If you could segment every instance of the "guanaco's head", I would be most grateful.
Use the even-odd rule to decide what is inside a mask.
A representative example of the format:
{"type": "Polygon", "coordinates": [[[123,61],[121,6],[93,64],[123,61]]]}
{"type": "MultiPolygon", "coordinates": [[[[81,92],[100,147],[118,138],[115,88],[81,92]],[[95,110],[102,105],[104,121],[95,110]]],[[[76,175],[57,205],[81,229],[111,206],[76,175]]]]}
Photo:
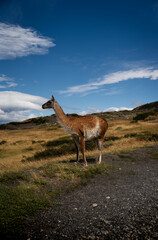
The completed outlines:
{"type": "Polygon", "coordinates": [[[48,101],[42,105],[42,107],[43,109],[52,108],[54,109],[54,104],[55,100],[53,95],[51,98],[52,99],[48,101]]]}

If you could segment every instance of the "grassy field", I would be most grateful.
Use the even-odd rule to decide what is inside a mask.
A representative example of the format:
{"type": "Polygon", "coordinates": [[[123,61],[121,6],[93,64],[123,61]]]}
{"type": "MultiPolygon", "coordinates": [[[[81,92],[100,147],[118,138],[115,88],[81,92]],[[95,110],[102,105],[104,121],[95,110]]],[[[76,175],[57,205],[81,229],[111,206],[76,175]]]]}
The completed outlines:
{"type": "MultiPolygon", "coordinates": [[[[84,168],[82,164],[75,164],[75,148],[71,136],[66,134],[59,126],[51,126],[33,129],[13,130],[0,130],[0,217],[0,232],[7,239],[12,239],[15,234],[22,227],[25,217],[32,214],[38,209],[43,209],[53,204],[60,204],[57,197],[60,195],[70,191],[75,188],[86,183],[97,174],[106,173],[108,169],[112,167],[103,162],[101,165],[97,165],[93,162],[88,162],[88,167],[84,168]]],[[[128,120],[118,120],[109,122],[109,126],[104,143],[104,149],[103,154],[117,152],[119,155],[122,152],[141,147],[154,145],[158,143],[158,123],[156,120],[152,121],[144,121],[132,122],[128,120]]],[[[97,157],[98,153],[95,141],[90,141],[86,143],[86,155],[89,159],[97,157]]]]}

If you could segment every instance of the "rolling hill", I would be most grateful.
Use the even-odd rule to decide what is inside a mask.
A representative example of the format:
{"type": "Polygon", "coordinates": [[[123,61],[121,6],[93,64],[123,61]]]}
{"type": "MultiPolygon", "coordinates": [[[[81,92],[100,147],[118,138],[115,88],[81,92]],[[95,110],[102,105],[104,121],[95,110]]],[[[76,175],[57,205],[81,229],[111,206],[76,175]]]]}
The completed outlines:
{"type": "MultiPolygon", "coordinates": [[[[130,120],[128,119],[134,120],[137,115],[145,113],[144,117],[142,118],[146,118],[150,116],[150,115],[154,116],[158,116],[158,101],[154,102],[153,102],[145,104],[135,108],[134,109],[130,111],[128,110],[121,111],[115,112],[117,111],[111,112],[106,112],[94,113],[91,115],[96,115],[100,117],[104,118],[108,120],[130,120]]],[[[0,129],[19,129],[32,128],[36,128],[44,126],[58,125],[56,117],[54,113],[53,115],[44,117],[33,118],[25,120],[21,122],[11,122],[6,124],[2,124],[0,125],[0,129]]],[[[71,118],[71,117],[78,116],[77,114],[67,114],[67,116],[71,118]]]]}

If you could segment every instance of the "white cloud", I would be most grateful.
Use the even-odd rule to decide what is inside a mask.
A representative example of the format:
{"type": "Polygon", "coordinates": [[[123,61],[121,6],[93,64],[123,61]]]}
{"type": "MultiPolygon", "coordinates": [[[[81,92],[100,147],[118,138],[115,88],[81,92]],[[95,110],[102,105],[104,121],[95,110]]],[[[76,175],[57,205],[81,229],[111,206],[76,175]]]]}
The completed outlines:
{"type": "Polygon", "coordinates": [[[23,120],[35,117],[38,117],[34,114],[28,114],[27,112],[23,111],[19,111],[3,112],[2,110],[2,114],[0,109],[0,111],[0,124],[3,123],[12,122],[23,121],[23,120]]]}
{"type": "Polygon", "coordinates": [[[0,59],[7,59],[19,57],[26,56],[34,54],[44,54],[48,52],[48,48],[53,47],[56,45],[52,42],[52,39],[43,36],[39,34],[34,30],[30,28],[23,28],[17,25],[6,24],[4,23],[0,23],[0,59]]]}
{"type": "Polygon", "coordinates": [[[99,88],[96,86],[91,86],[91,84],[82,84],[84,85],[79,85],[70,87],[69,86],[67,90],[61,90],[60,93],[62,94],[66,94],[64,93],[71,95],[74,93],[82,93],[97,89],[99,88]]]}
{"type": "Polygon", "coordinates": [[[77,114],[81,115],[85,115],[90,113],[86,111],[82,111],[77,114]]]}
{"type": "Polygon", "coordinates": [[[86,110],[84,110],[76,113],[80,115],[85,115],[94,113],[98,113],[102,111],[101,110],[95,107],[87,107],[86,110]]]}
{"type": "Polygon", "coordinates": [[[12,78],[7,77],[6,75],[2,74],[0,77],[0,83],[3,83],[1,84],[0,84],[0,88],[4,88],[2,89],[7,88],[18,86],[17,85],[12,78]]]}
{"type": "Polygon", "coordinates": [[[121,107],[117,108],[119,107],[109,107],[111,108],[107,108],[102,112],[107,112],[120,111],[127,110],[131,110],[134,108],[121,107]]]}
{"type": "Polygon", "coordinates": [[[32,111],[36,111],[37,113],[42,112],[42,108],[41,107],[43,103],[47,101],[48,100],[42,97],[26,94],[20,92],[8,91],[3,91],[1,92],[0,93],[0,123],[12,121],[21,121],[28,118],[34,117],[37,116],[30,112],[32,111]]]}
{"type": "MultiPolygon", "coordinates": [[[[126,81],[131,79],[144,78],[148,78],[151,80],[157,80],[158,78],[158,70],[154,70],[151,66],[150,68],[132,69],[133,70],[124,71],[120,71],[105,75],[101,78],[99,78],[94,82],[84,84],[75,86],[69,87],[65,90],[60,91],[61,94],[66,94],[71,95],[75,93],[85,93],[90,92],[93,90],[99,89],[105,85],[119,83],[117,82],[126,81]]],[[[114,92],[113,94],[115,94],[114,92]]]]}
{"type": "Polygon", "coordinates": [[[105,112],[111,112],[120,111],[127,110],[131,110],[134,108],[120,107],[110,107],[103,110],[103,111],[94,107],[87,107],[87,110],[84,110],[80,112],[77,113],[80,115],[85,115],[94,113],[105,112]]]}

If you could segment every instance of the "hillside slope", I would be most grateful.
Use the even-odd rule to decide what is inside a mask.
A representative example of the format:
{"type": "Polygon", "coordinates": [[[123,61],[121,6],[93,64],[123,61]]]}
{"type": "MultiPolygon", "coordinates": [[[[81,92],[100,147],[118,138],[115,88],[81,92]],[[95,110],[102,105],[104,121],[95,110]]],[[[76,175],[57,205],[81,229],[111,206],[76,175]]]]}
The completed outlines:
{"type": "Polygon", "coordinates": [[[132,110],[135,111],[158,111],[158,101],[150,103],[148,103],[140,106],[132,110]]]}

